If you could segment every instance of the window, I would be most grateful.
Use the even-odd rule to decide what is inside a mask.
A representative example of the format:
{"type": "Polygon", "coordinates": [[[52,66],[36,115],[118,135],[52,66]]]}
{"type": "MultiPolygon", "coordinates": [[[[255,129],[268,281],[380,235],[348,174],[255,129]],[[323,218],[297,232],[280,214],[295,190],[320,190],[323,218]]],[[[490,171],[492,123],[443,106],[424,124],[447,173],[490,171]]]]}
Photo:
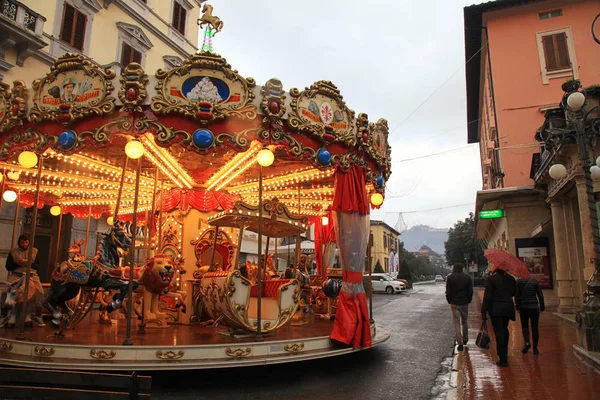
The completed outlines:
{"type": "Polygon", "coordinates": [[[185,30],[187,13],[186,9],[184,9],[182,5],[175,1],[174,4],[172,26],[183,35],[185,36],[185,30]]]}
{"type": "Polygon", "coordinates": [[[536,34],[542,79],[543,84],[549,84],[549,79],[560,78],[568,78],[579,79],[578,70],[578,65],[576,60],[571,29],[568,27],[550,31],[540,32],[536,34]]]}
{"type": "Polygon", "coordinates": [[[561,9],[557,9],[557,10],[548,11],[539,13],[539,19],[542,20],[562,16],[562,11],[561,9]]]}
{"type": "Polygon", "coordinates": [[[64,5],[62,23],[60,33],[60,39],[74,48],[83,51],[86,28],[87,20],[87,16],[66,2],[64,5]]]}
{"type": "Polygon", "coordinates": [[[546,70],[549,72],[560,70],[569,69],[571,66],[569,58],[566,35],[565,33],[559,33],[555,34],[542,36],[542,40],[546,65],[546,70]]]}
{"type": "Polygon", "coordinates": [[[126,43],[123,43],[122,46],[121,63],[125,66],[132,62],[135,62],[141,64],[142,60],[142,53],[136,50],[132,47],[126,43]]]}
{"type": "Polygon", "coordinates": [[[388,258],[384,258],[384,260],[385,270],[388,271],[389,269],[389,260],[388,258]]]}
{"type": "Polygon", "coordinates": [[[388,247],[388,240],[387,233],[384,232],[383,234],[384,248],[385,249],[389,248],[388,247]]]}

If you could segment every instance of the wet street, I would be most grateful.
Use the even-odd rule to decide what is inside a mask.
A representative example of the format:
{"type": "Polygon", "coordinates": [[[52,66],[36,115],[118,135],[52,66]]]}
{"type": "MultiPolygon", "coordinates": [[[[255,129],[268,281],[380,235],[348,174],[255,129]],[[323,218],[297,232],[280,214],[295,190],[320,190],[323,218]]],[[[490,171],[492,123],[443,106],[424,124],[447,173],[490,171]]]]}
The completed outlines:
{"type": "Polygon", "coordinates": [[[374,317],[377,322],[387,327],[392,333],[392,337],[385,343],[373,349],[339,357],[287,364],[244,368],[153,373],[152,399],[238,399],[242,400],[257,399],[315,399],[330,400],[334,398],[351,399],[431,399],[439,391],[442,363],[452,355],[453,333],[451,314],[444,296],[444,284],[427,284],[418,286],[399,295],[376,294],[373,299],[374,317]]]}

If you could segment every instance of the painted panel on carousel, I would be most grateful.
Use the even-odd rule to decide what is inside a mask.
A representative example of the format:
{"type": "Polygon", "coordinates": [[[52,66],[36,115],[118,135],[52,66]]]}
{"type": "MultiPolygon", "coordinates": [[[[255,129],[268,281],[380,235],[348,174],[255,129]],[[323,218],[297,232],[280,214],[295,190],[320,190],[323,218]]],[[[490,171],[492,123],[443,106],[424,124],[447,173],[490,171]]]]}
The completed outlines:
{"type": "Polygon", "coordinates": [[[389,175],[390,165],[391,147],[388,143],[389,130],[387,120],[381,118],[375,123],[369,123],[369,131],[368,140],[366,148],[367,153],[372,157],[382,170],[386,179],[389,175]]]}
{"type": "Polygon", "coordinates": [[[339,142],[352,146],[356,144],[356,135],[352,121],[355,113],[347,107],[337,87],[329,81],[318,81],[310,87],[301,92],[296,88],[289,90],[292,97],[291,112],[288,121],[289,127],[318,136],[326,143],[339,142]]]}
{"type": "Polygon", "coordinates": [[[97,66],[84,56],[76,53],[68,53],[57,60],[57,61],[45,78],[35,80],[33,84],[34,94],[33,107],[29,115],[29,121],[38,122],[45,120],[53,120],[65,123],[91,115],[103,115],[111,113],[115,108],[115,98],[110,96],[113,89],[112,80],[116,74],[110,69],[104,70],[97,66]]]}
{"type": "Polygon", "coordinates": [[[159,96],[154,97],[151,107],[156,114],[179,114],[195,118],[205,124],[228,117],[233,116],[243,119],[255,119],[257,114],[256,107],[251,103],[254,97],[251,88],[255,86],[254,78],[243,78],[235,71],[231,70],[231,66],[221,56],[208,52],[204,52],[200,54],[193,55],[180,66],[167,71],[161,70],[157,71],[158,83],[156,87],[159,96]]]}

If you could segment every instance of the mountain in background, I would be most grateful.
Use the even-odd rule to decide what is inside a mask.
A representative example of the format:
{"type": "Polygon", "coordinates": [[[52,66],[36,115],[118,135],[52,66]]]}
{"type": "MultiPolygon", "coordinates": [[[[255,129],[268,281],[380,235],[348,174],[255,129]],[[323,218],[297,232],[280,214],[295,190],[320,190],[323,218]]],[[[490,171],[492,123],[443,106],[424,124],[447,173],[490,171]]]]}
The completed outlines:
{"type": "Polygon", "coordinates": [[[444,244],[448,237],[448,228],[437,229],[424,225],[412,226],[409,230],[403,232],[400,237],[400,241],[404,243],[404,248],[409,251],[412,252],[418,251],[423,244],[427,246],[440,255],[444,255],[445,249],[444,244]]]}

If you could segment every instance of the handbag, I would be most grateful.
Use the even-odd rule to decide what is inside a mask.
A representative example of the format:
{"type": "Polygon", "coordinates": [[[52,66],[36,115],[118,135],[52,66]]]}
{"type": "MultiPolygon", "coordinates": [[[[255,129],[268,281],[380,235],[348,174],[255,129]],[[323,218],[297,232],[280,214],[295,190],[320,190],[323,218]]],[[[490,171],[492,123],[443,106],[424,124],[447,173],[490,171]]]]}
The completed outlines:
{"type": "Polygon", "coordinates": [[[485,319],[482,323],[481,327],[477,336],[476,343],[477,346],[482,349],[489,349],[490,347],[490,339],[487,328],[487,322],[485,319]]]}

